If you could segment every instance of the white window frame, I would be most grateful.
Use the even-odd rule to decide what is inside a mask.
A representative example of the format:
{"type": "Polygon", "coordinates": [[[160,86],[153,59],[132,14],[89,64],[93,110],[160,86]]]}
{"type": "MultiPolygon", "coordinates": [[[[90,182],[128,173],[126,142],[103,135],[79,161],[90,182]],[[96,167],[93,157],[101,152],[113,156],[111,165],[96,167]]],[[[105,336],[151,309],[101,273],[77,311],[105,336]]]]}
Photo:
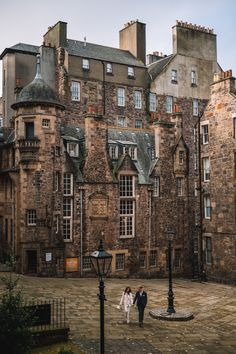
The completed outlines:
{"type": "Polygon", "coordinates": [[[117,105],[120,107],[124,107],[125,105],[125,88],[121,87],[118,87],[117,90],[117,105]]]}
{"type": "Polygon", "coordinates": [[[56,226],[55,233],[58,234],[59,232],[60,218],[60,216],[58,215],[56,215],[56,226]]]}
{"type": "Polygon", "coordinates": [[[71,173],[64,173],[63,180],[63,195],[66,196],[73,196],[73,174],[71,173]]]}
{"type": "Polygon", "coordinates": [[[136,119],[135,122],[135,128],[138,129],[142,129],[143,125],[143,124],[141,119],[136,119]]]}
{"type": "Polygon", "coordinates": [[[157,108],[157,101],[156,94],[151,92],[149,94],[149,111],[152,112],[156,112],[157,108]]]}
{"type": "Polygon", "coordinates": [[[3,117],[0,117],[0,128],[3,127],[3,117]]]}
{"type": "Polygon", "coordinates": [[[142,92],[139,90],[135,90],[134,93],[135,109],[142,109],[142,92]]]}
{"type": "Polygon", "coordinates": [[[130,67],[130,65],[127,70],[128,74],[128,77],[132,77],[133,79],[134,75],[134,67],[130,67]]]}
{"type": "Polygon", "coordinates": [[[134,198],[135,194],[135,188],[134,186],[135,180],[134,176],[128,175],[120,175],[119,183],[120,199],[120,238],[130,238],[134,237],[135,214],[135,202],[134,198]]]}
{"type": "Polygon", "coordinates": [[[202,142],[204,145],[209,143],[209,125],[207,124],[202,124],[201,129],[202,127],[202,142]]]}
{"type": "Polygon", "coordinates": [[[83,256],[82,259],[82,267],[83,271],[88,271],[92,269],[91,259],[90,256],[83,256]]]}
{"type": "Polygon", "coordinates": [[[27,226],[36,226],[36,222],[37,218],[36,211],[35,209],[28,209],[27,212],[27,226]]]}
{"type": "Polygon", "coordinates": [[[203,171],[203,181],[205,182],[210,180],[210,160],[208,156],[207,157],[203,157],[202,159],[203,171]]]}
{"type": "Polygon", "coordinates": [[[171,82],[173,83],[177,83],[177,70],[176,69],[172,69],[171,72],[171,82]]]}
{"type": "Polygon", "coordinates": [[[90,68],[90,64],[89,59],[85,58],[83,58],[82,61],[82,68],[85,70],[89,70],[90,68]]]}
{"type": "Polygon", "coordinates": [[[197,74],[195,70],[191,70],[191,84],[193,85],[197,85],[197,74]]]}
{"type": "Polygon", "coordinates": [[[63,237],[64,241],[71,241],[72,239],[72,230],[73,212],[73,200],[71,197],[65,198],[67,197],[63,198],[63,237]]]}
{"type": "Polygon", "coordinates": [[[112,74],[113,72],[113,68],[112,63],[107,63],[106,66],[106,73],[108,74],[112,74]]]}
{"type": "Polygon", "coordinates": [[[126,118],[121,116],[118,116],[117,119],[117,126],[120,127],[126,127],[126,118]]]}
{"type": "Polygon", "coordinates": [[[118,253],[116,254],[115,255],[115,270],[117,271],[121,271],[125,270],[125,253],[118,253]]]}
{"type": "Polygon", "coordinates": [[[109,147],[109,155],[111,159],[117,159],[118,157],[118,146],[115,144],[110,144],[109,147]]]}
{"type": "Polygon", "coordinates": [[[204,218],[207,219],[211,219],[211,201],[210,196],[206,195],[208,196],[204,196],[203,198],[204,210],[204,218]]]}
{"type": "Polygon", "coordinates": [[[192,106],[193,116],[198,116],[199,112],[199,103],[198,99],[193,99],[192,106]]]}
{"type": "Polygon", "coordinates": [[[160,197],[160,176],[155,176],[153,182],[153,196],[156,197],[160,197]]]}
{"type": "Polygon", "coordinates": [[[71,141],[68,141],[67,144],[67,151],[69,155],[69,156],[74,157],[78,157],[79,155],[79,144],[75,142],[71,141]]]}
{"type": "Polygon", "coordinates": [[[127,145],[123,147],[123,154],[129,154],[129,156],[130,156],[132,160],[137,160],[137,146],[133,145],[129,146],[127,145]]]}
{"type": "Polygon", "coordinates": [[[45,118],[43,118],[42,121],[42,127],[45,128],[49,128],[50,126],[50,120],[45,118]]]}
{"type": "Polygon", "coordinates": [[[168,96],[170,95],[166,96],[166,113],[173,113],[173,96],[168,96]]]}
{"type": "Polygon", "coordinates": [[[81,85],[79,81],[74,81],[74,79],[71,83],[71,100],[74,101],[78,101],[78,102],[80,101],[81,85]]]}

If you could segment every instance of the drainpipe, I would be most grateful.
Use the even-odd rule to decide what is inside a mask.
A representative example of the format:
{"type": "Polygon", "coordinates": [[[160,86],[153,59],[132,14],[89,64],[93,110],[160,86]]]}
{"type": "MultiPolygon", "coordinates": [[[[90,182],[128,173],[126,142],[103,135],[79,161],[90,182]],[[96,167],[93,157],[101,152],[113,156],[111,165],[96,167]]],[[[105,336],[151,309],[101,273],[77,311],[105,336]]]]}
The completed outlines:
{"type": "Polygon", "coordinates": [[[84,190],[80,189],[80,274],[82,278],[83,272],[83,191],[84,190]]]}
{"type": "Polygon", "coordinates": [[[202,273],[203,267],[203,250],[202,223],[202,217],[203,213],[202,206],[203,208],[202,197],[203,192],[202,185],[202,175],[201,156],[201,140],[200,127],[200,123],[202,115],[199,115],[198,120],[198,166],[199,184],[198,188],[199,194],[199,206],[200,210],[199,221],[199,229],[198,248],[198,262],[199,276],[200,278],[202,273]]]}

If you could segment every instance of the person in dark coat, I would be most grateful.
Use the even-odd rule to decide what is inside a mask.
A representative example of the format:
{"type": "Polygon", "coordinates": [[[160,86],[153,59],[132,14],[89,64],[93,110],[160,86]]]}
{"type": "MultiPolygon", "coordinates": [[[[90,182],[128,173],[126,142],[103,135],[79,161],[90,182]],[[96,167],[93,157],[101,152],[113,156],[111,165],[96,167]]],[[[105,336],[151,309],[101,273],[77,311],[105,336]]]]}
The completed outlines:
{"type": "Polygon", "coordinates": [[[142,327],[143,327],[143,325],[144,311],[147,304],[147,294],[144,290],[144,287],[142,286],[141,285],[138,289],[134,298],[133,304],[135,305],[136,304],[138,308],[139,316],[139,326],[142,327]]]}

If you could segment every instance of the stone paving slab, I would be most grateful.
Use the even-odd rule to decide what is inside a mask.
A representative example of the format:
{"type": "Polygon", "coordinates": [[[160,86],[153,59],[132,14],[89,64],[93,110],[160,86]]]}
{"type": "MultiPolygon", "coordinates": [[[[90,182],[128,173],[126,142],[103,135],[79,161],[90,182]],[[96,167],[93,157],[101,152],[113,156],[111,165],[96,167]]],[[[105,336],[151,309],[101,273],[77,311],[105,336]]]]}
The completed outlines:
{"type": "MultiPolygon", "coordinates": [[[[107,299],[105,303],[105,344],[111,346],[109,350],[114,350],[113,343],[119,343],[124,354],[128,343],[142,343],[140,350],[145,350],[150,347],[149,354],[154,350],[158,353],[168,353],[181,354],[186,353],[213,354],[236,353],[236,287],[222,284],[192,282],[184,279],[174,279],[173,284],[175,310],[187,309],[193,313],[194,319],[187,322],[162,321],[149,316],[149,311],[158,309],[167,308],[168,279],[106,279],[105,284],[105,292],[107,299]],[[137,323],[138,313],[133,307],[131,310],[131,325],[124,324],[122,311],[116,308],[120,300],[121,294],[126,286],[130,286],[134,293],[141,283],[145,288],[148,294],[148,305],[145,312],[145,319],[144,328],[139,328],[137,323]]],[[[57,278],[43,278],[24,276],[20,275],[20,285],[28,298],[48,299],[57,298],[66,298],[67,310],[67,317],[71,331],[71,339],[77,342],[81,341],[81,346],[85,346],[91,343],[96,346],[99,340],[99,302],[97,297],[98,289],[98,279],[57,278]]],[[[134,353],[138,353],[135,348],[134,353]]]]}

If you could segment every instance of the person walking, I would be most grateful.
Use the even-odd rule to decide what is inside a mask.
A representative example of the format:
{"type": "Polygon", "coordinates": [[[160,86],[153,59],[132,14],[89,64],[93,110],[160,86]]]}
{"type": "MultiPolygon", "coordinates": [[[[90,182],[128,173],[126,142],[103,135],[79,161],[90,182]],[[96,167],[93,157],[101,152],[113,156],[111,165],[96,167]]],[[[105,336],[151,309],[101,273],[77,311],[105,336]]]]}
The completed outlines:
{"type": "Polygon", "coordinates": [[[147,294],[144,290],[144,287],[142,286],[140,286],[137,291],[133,302],[134,305],[137,304],[139,316],[139,326],[142,327],[143,327],[144,311],[147,304],[147,294]]]}
{"type": "Polygon", "coordinates": [[[123,293],[122,294],[120,302],[119,307],[123,305],[125,318],[125,322],[126,321],[128,325],[130,321],[130,313],[131,307],[133,304],[133,297],[132,292],[130,287],[126,287],[123,293]]]}

